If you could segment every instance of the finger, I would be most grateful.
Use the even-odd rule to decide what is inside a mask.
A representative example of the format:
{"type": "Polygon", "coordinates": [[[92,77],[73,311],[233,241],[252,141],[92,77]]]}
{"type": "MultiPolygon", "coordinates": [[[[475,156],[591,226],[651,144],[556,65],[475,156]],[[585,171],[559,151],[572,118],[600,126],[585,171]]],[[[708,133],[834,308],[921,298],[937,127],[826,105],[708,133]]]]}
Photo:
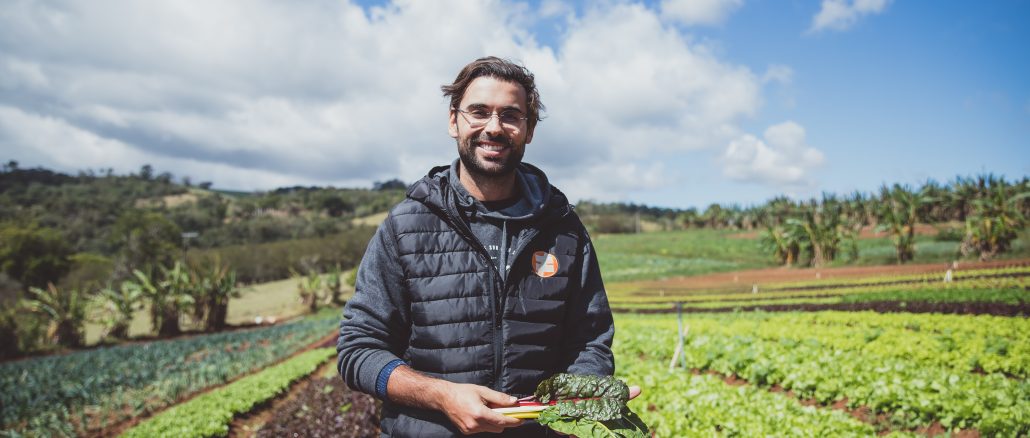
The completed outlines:
{"type": "Polygon", "coordinates": [[[491,411],[491,415],[486,419],[503,428],[514,427],[522,424],[524,420],[508,416],[491,411]]]}
{"type": "Polygon", "coordinates": [[[633,399],[638,396],[641,392],[641,388],[638,386],[630,386],[629,389],[629,399],[633,399]]]}
{"type": "Polygon", "coordinates": [[[480,387],[479,395],[485,403],[486,402],[489,407],[511,407],[517,405],[517,398],[500,392],[494,391],[488,388],[480,387]]]}
{"type": "Polygon", "coordinates": [[[497,413],[489,409],[485,409],[477,414],[477,418],[473,426],[468,428],[472,432],[489,432],[494,433],[503,432],[506,428],[518,426],[522,424],[523,420],[508,417],[497,413]]]}

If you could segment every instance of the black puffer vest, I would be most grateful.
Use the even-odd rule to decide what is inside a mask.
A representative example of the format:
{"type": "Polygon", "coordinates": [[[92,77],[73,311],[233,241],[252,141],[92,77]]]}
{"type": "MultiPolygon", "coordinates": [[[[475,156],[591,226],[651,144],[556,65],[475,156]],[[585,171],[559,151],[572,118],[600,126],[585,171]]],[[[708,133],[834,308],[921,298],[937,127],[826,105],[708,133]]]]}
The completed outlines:
{"type": "MultiPolygon", "coordinates": [[[[407,199],[396,207],[388,217],[394,230],[410,306],[411,330],[408,346],[402,357],[410,366],[428,375],[455,382],[477,384],[519,397],[531,394],[540,381],[569,366],[571,361],[561,352],[566,313],[566,300],[581,274],[583,249],[588,240],[580,222],[563,194],[553,188],[546,212],[525,228],[515,241],[517,246],[507,281],[503,282],[485,250],[459,215],[447,179],[426,177],[409,190],[407,199]]],[[[401,407],[385,402],[381,429],[392,436],[447,436],[459,433],[442,413],[401,407]]],[[[545,430],[535,423],[525,427],[507,430],[504,436],[542,436],[545,430]]]]}

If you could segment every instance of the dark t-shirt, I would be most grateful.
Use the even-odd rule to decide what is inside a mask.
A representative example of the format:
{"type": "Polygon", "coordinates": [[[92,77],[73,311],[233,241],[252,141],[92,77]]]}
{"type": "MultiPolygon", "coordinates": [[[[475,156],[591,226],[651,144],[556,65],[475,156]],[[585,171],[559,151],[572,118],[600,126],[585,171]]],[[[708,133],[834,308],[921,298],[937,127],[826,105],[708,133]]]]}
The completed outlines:
{"type": "Polygon", "coordinates": [[[486,249],[492,261],[501,275],[502,279],[506,278],[510,265],[510,260],[514,251],[513,244],[513,238],[520,230],[519,221],[504,219],[503,217],[514,216],[507,211],[518,206],[521,196],[516,196],[505,200],[497,201],[475,201],[476,213],[470,217],[469,225],[473,233],[486,249]]]}

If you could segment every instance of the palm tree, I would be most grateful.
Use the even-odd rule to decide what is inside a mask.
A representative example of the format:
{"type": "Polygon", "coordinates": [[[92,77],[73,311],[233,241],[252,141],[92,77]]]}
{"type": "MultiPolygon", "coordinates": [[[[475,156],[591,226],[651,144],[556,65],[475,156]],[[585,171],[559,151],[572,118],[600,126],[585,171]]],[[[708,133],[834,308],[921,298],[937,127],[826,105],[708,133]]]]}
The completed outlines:
{"type": "Polygon", "coordinates": [[[922,194],[916,193],[909,188],[895,183],[893,187],[881,186],[880,207],[878,213],[878,229],[887,231],[896,249],[898,264],[914,259],[915,234],[915,226],[919,223],[920,209],[933,200],[922,194]]]}
{"type": "Polygon", "coordinates": [[[1020,206],[1023,201],[1030,197],[1030,191],[1015,192],[1023,187],[1017,186],[1007,187],[1003,180],[995,180],[988,186],[986,196],[973,201],[973,213],[966,219],[966,236],[961,247],[963,255],[978,253],[980,260],[987,260],[1000,253],[1008,250],[1012,242],[1027,225],[1026,217],[1022,214],[1020,206]]]}
{"type": "Polygon", "coordinates": [[[182,309],[186,308],[193,303],[193,299],[189,292],[192,288],[188,271],[177,261],[171,270],[161,266],[162,279],[156,282],[144,272],[137,270],[133,272],[136,279],[135,285],[150,302],[150,309],[154,330],[162,337],[174,336],[181,333],[179,319],[182,309]]]}
{"type": "Polygon", "coordinates": [[[773,227],[769,226],[760,236],[760,244],[765,251],[772,253],[781,264],[789,267],[796,263],[800,252],[801,240],[797,234],[792,232],[789,228],[783,227],[773,227]]]}
{"type": "Polygon", "coordinates": [[[86,318],[87,300],[83,293],[77,289],[68,289],[60,290],[50,282],[45,289],[30,287],[29,292],[32,297],[25,301],[30,311],[43,315],[50,321],[47,335],[55,344],[70,347],[80,347],[83,342],[83,324],[86,318]]]}
{"type": "Polygon", "coordinates": [[[791,218],[786,221],[787,232],[795,235],[801,249],[807,254],[810,266],[819,267],[835,259],[843,250],[852,258],[857,257],[857,247],[855,243],[855,231],[856,227],[849,219],[842,204],[833,195],[825,195],[822,203],[812,200],[803,208],[800,218],[791,218]]]}
{"type": "Polygon", "coordinates": [[[950,214],[950,218],[959,221],[965,222],[967,216],[970,212],[971,205],[977,194],[976,187],[971,179],[959,176],[953,182],[949,184],[948,196],[946,200],[950,214]]]}
{"type": "Polygon", "coordinates": [[[920,221],[926,223],[932,223],[943,222],[949,220],[949,214],[948,203],[944,201],[949,199],[950,193],[946,188],[934,180],[928,179],[918,191],[920,195],[928,199],[926,203],[919,207],[920,221]]]}
{"type": "Polygon", "coordinates": [[[236,272],[227,265],[222,265],[217,258],[200,283],[204,290],[203,297],[206,313],[205,326],[206,330],[222,330],[225,326],[228,306],[230,298],[237,298],[241,296],[241,292],[237,282],[236,272]]]}
{"type": "Polygon", "coordinates": [[[317,311],[319,294],[321,287],[322,278],[316,271],[311,270],[307,276],[303,276],[295,271],[291,270],[294,277],[298,279],[297,289],[299,297],[303,305],[307,306],[312,313],[317,311]]]}
{"type": "Polygon", "coordinates": [[[778,226],[784,224],[788,218],[795,216],[798,207],[791,199],[785,196],[778,196],[767,202],[766,206],[769,211],[768,213],[769,221],[766,225],[778,226]]]}
{"type": "Polygon", "coordinates": [[[98,294],[94,298],[94,304],[97,308],[100,320],[104,326],[103,338],[128,339],[128,330],[134,314],[141,306],[144,295],[141,289],[131,282],[123,282],[118,289],[108,286],[99,290],[98,294]]]}
{"type": "Polygon", "coordinates": [[[339,264],[337,264],[325,274],[325,286],[328,292],[326,300],[327,304],[338,304],[340,301],[340,296],[342,289],[342,271],[339,264]]]}

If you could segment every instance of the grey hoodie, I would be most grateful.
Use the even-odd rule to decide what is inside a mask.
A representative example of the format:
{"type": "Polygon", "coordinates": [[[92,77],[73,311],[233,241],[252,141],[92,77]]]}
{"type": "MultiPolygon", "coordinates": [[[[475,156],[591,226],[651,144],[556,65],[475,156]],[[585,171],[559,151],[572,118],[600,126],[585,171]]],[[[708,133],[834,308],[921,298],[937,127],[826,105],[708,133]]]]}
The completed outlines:
{"type": "MultiPolygon", "coordinates": [[[[476,237],[490,255],[502,279],[506,279],[507,273],[510,269],[509,260],[518,244],[513,240],[525,226],[542,213],[550,196],[551,186],[544,176],[516,170],[516,192],[514,197],[508,200],[489,202],[482,202],[475,199],[460,182],[449,185],[455,193],[457,206],[476,237]]],[[[448,171],[453,181],[458,181],[460,160],[455,160],[448,171]]]]}

